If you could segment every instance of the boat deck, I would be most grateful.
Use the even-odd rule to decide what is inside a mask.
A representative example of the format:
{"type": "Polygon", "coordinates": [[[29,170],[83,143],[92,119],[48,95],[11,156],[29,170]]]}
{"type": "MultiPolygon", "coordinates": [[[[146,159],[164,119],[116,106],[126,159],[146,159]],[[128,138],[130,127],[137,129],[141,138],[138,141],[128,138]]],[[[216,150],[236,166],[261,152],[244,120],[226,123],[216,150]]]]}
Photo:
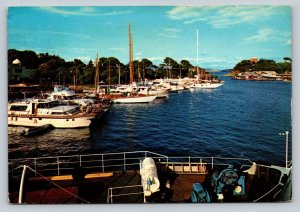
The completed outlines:
{"type": "MultiPolygon", "coordinates": [[[[25,191],[24,202],[28,204],[46,204],[69,203],[107,203],[107,199],[108,189],[112,187],[118,187],[140,185],[140,174],[134,171],[128,171],[126,172],[119,172],[108,174],[101,174],[102,176],[95,174],[89,178],[74,180],[72,176],[59,176],[59,178],[51,177],[47,178],[52,179],[52,183],[41,177],[27,179],[25,186],[25,191]]],[[[143,203],[143,194],[140,186],[139,188],[131,188],[115,189],[113,194],[116,195],[127,193],[135,193],[140,192],[140,194],[127,196],[117,196],[113,197],[114,203],[143,203]]],[[[18,183],[11,183],[9,189],[12,190],[9,194],[10,203],[18,203],[18,183]]],[[[19,180],[15,181],[19,183],[19,180]]]]}
{"type": "MultiPolygon", "coordinates": [[[[96,172],[79,169],[71,175],[63,175],[48,177],[43,177],[31,176],[25,180],[23,202],[30,204],[87,203],[142,203],[145,201],[155,203],[180,203],[191,202],[192,183],[201,183],[210,195],[213,202],[222,202],[223,200],[218,200],[213,188],[211,180],[213,174],[222,170],[217,167],[212,171],[210,166],[205,166],[201,163],[170,163],[167,165],[164,163],[157,164],[157,172],[160,183],[160,191],[154,193],[149,197],[144,198],[143,189],[141,185],[141,177],[138,169],[134,170],[107,172],[96,172]]],[[[245,195],[237,196],[228,196],[229,200],[224,198],[224,202],[261,202],[276,201],[276,195],[282,190],[281,178],[282,176],[280,170],[263,166],[256,166],[255,175],[245,173],[240,169],[236,171],[245,177],[245,195]]],[[[9,197],[10,203],[18,203],[18,194],[20,183],[20,176],[9,179],[9,197]]]]}

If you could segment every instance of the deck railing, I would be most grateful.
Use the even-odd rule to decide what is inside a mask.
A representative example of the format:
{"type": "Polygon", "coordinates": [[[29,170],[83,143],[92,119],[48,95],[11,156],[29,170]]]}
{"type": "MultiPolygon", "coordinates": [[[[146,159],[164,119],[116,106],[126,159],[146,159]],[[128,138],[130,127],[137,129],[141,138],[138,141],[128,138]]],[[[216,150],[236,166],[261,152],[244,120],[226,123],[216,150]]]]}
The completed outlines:
{"type": "Polygon", "coordinates": [[[9,167],[9,172],[10,176],[21,176],[21,170],[16,168],[20,166],[25,165],[32,167],[36,173],[41,173],[45,175],[60,175],[69,174],[73,172],[77,169],[84,169],[88,171],[95,172],[108,172],[117,171],[134,170],[139,169],[141,160],[146,157],[159,158],[160,160],[167,161],[167,156],[148,151],[137,151],[133,152],[112,153],[94,154],[76,155],[49,157],[31,158],[9,159],[8,163],[9,167]]]}
{"type": "Polygon", "coordinates": [[[113,198],[115,197],[130,196],[135,195],[139,195],[144,194],[143,190],[143,186],[141,185],[134,185],[130,186],[114,187],[109,188],[108,191],[107,199],[107,203],[113,203],[113,198]],[[125,190],[127,189],[137,189],[136,191],[132,192],[126,192],[115,194],[114,195],[113,191],[118,190],[125,190]]]}
{"type": "Polygon", "coordinates": [[[151,157],[158,163],[168,166],[178,162],[191,165],[197,163],[202,164],[213,169],[215,165],[222,165],[226,166],[235,164],[239,165],[244,164],[248,166],[252,164],[250,160],[242,158],[205,157],[168,157],[168,156],[148,151],[137,151],[133,152],[111,153],[77,155],[49,157],[31,158],[9,159],[9,176],[21,176],[21,170],[16,168],[25,165],[32,167],[36,173],[40,173],[44,175],[61,175],[73,173],[78,169],[83,169],[90,172],[111,172],[115,171],[138,170],[140,167],[141,161],[146,157],[151,157]]]}

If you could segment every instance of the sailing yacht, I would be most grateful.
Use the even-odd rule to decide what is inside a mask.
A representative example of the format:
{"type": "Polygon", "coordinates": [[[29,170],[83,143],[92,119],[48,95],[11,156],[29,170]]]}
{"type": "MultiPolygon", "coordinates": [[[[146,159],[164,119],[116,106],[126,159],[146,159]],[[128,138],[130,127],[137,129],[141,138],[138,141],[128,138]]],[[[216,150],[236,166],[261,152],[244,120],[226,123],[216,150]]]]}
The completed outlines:
{"type": "Polygon", "coordinates": [[[112,102],[117,103],[124,103],[128,104],[133,103],[148,103],[153,101],[156,97],[156,95],[134,95],[133,82],[133,63],[132,44],[132,36],[130,28],[130,23],[128,27],[129,41],[129,49],[130,61],[129,66],[130,64],[130,84],[128,88],[129,94],[128,92],[128,96],[116,97],[112,99],[112,102]]]}
{"type": "Polygon", "coordinates": [[[198,59],[199,48],[198,37],[198,28],[197,31],[197,79],[190,87],[191,91],[193,89],[201,88],[199,89],[214,89],[219,87],[223,85],[223,81],[217,80],[202,80],[202,78],[199,72],[198,59]]]}

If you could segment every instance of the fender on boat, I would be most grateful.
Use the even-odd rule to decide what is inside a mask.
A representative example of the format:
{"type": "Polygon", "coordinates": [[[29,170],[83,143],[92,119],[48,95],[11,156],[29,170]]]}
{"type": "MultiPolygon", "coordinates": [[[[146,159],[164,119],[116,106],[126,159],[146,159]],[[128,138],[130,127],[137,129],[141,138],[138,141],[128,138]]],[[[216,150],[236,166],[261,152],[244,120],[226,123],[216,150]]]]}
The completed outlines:
{"type": "Polygon", "coordinates": [[[155,161],[151,158],[146,158],[142,161],[140,170],[141,180],[145,196],[149,196],[153,193],[159,191],[160,185],[160,184],[157,173],[157,169],[155,163],[155,161]]]}

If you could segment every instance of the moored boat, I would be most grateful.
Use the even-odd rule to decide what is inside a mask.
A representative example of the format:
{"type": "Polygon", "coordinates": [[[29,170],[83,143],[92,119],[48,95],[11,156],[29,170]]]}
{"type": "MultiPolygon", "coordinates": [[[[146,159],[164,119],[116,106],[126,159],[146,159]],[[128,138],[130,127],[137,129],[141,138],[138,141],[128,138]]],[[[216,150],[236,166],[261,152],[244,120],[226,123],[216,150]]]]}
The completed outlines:
{"type": "Polygon", "coordinates": [[[223,85],[223,82],[219,81],[221,82],[215,82],[209,81],[207,82],[197,82],[193,84],[188,88],[191,89],[198,89],[196,88],[205,89],[214,89],[219,87],[223,85]]]}
{"type": "Polygon", "coordinates": [[[115,90],[117,91],[115,92],[120,92],[128,94],[126,96],[114,95],[110,95],[110,98],[113,103],[129,104],[140,103],[149,103],[153,101],[157,96],[155,95],[138,95],[134,94],[134,86],[133,73],[134,75],[133,67],[132,40],[132,36],[130,28],[130,24],[128,25],[129,43],[129,52],[130,60],[129,64],[130,72],[130,83],[129,85],[121,86],[115,90]]]}
{"type": "Polygon", "coordinates": [[[197,78],[193,84],[189,87],[190,90],[197,89],[214,89],[219,87],[223,85],[224,83],[223,81],[215,79],[207,79],[203,80],[201,75],[199,71],[198,62],[198,46],[199,48],[198,39],[198,28],[197,31],[197,78]]]}
{"type": "Polygon", "coordinates": [[[39,99],[28,99],[23,101],[8,103],[8,126],[19,126],[36,127],[40,127],[44,125],[51,125],[55,128],[72,128],[87,127],[91,124],[91,120],[97,115],[91,112],[93,111],[80,112],[79,106],[73,105],[60,105],[58,101],[54,101],[39,99]]]}
{"type": "Polygon", "coordinates": [[[149,96],[151,95],[144,96],[140,96],[136,95],[134,96],[122,97],[118,98],[118,97],[111,99],[113,103],[122,103],[126,104],[139,103],[149,103],[153,101],[156,97],[155,95],[149,96]]]}
{"type": "Polygon", "coordinates": [[[51,100],[59,100],[68,103],[78,104],[83,106],[87,106],[93,104],[94,102],[92,99],[88,98],[78,98],[77,95],[74,90],[71,90],[67,87],[62,86],[60,85],[56,85],[55,87],[54,85],[54,90],[51,94],[50,92],[48,99],[51,100]]]}

